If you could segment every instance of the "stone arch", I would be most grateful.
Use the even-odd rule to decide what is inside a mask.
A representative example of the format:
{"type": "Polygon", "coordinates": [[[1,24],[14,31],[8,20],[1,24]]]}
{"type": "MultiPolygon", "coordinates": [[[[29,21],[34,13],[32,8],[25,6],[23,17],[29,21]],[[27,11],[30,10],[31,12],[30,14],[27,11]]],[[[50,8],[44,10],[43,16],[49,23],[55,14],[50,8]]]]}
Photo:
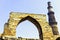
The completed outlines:
{"type": "Polygon", "coordinates": [[[37,21],[33,18],[29,16],[26,17],[21,19],[18,24],[17,26],[22,22],[26,20],[27,20],[31,22],[35,25],[38,30],[39,34],[39,39],[43,40],[43,35],[41,26],[38,21],[37,21]]]}
{"type": "Polygon", "coordinates": [[[43,15],[43,14],[25,14],[25,13],[13,12],[10,14],[10,17],[6,25],[5,24],[4,33],[3,34],[4,37],[16,37],[16,28],[22,22],[26,20],[28,20],[37,26],[37,27],[38,28],[39,36],[41,40],[54,40],[53,38],[55,37],[53,37],[52,29],[48,22],[46,21],[46,15],[43,15]],[[6,26],[7,25],[7,26],[6,26]]]}

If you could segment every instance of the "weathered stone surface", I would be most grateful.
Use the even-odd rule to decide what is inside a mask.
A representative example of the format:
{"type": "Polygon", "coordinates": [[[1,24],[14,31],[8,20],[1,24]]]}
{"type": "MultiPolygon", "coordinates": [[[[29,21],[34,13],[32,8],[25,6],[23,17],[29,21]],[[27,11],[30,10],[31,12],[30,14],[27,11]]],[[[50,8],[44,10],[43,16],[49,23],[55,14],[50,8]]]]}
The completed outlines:
{"type": "MultiPolygon", "coordinates": [[[[25,13],[15,12],[11,12],[10,15],[9,19],[7,23],[5,23],[4,27],[4,31],[2,35],[3,37],[12,38],[16,38],[16,27],[22,22],[26,20],[28,20],[34,24],[37,28],[39,33],[39,40],[41,39],[42,40],[57,40],[54,38],[58,38],[54,35],[53,34],[52,29],[48,22],[46,20],[46,15],[42,14],[31,14],[25,13]]],[[[26,40],[24,38],[21,40],[26,40]]],[[[20,38],[17,39],[20,40],[20,38]]],[[[10,40],[12,39],[7,39],[10,40]]],[[[57,34],[57,36],[58,36],[58,35],[57,34]]],[[[33,40],[33,39],[32,38],[32,40],[33,40]]]]}

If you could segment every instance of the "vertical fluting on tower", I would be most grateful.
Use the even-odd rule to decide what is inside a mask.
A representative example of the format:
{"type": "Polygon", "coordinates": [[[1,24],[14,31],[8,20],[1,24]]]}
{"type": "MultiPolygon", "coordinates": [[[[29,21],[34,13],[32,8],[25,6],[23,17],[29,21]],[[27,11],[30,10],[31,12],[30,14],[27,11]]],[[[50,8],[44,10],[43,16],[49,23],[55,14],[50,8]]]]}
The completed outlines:
{"type": "Polygon", "coordinates": [[[51,6],[51,2],[48,2],[48,18],[49,24],[51,27],[54,35],[58,35],[59,34],[58,31],[57,24],[54,14],[53,7],[51,6]]]}

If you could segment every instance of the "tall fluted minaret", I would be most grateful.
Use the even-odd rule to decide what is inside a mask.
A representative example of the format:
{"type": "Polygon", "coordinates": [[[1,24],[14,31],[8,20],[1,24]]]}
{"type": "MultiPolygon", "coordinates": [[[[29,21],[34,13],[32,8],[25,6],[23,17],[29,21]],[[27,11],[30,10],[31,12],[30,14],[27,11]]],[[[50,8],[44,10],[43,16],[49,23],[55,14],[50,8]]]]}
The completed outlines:
{"type": "Polygon", "coordinates": [[[48,2],[48,14],[49,24],[51,27],[54,35],[58,35],[59,33],[58,32],[57,23],[55,19],[53,8],[51,5],[51,2],[48,2]]]}

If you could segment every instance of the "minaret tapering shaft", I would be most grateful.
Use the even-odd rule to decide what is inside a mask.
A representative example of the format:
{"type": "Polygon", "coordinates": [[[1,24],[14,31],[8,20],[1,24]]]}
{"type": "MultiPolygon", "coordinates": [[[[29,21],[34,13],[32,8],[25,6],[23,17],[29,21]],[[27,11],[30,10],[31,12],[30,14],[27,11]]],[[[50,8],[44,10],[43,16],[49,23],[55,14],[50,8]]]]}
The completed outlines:
{"type": "Polygon", "coordinates": [[[51,2],[48,2],[48,16],[49,24],[52,28],[53,33],[54,35],[58,35],[59,33],[58,34],[57,24],[54,14],[53,7],[51,6],[51,2]]]}

